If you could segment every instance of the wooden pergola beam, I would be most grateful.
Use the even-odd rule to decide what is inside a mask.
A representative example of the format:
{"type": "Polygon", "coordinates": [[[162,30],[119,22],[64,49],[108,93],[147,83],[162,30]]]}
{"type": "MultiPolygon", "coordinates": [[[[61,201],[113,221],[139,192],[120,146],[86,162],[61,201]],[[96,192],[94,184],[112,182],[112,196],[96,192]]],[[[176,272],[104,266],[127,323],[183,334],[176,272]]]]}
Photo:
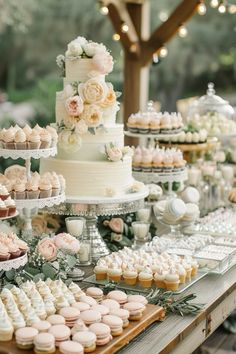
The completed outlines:
{"type": "Polygon", "coordinates": [[[189,18],[193,16],[200,2],[199,0],[183,0],[165,22],[159,27],[154,31],[148,40],[142,43],[142,65],[147,65],[152,59],[153,54],[156,52],[167,42],[175,35],[181,25],[185,23],[189,18]]]}

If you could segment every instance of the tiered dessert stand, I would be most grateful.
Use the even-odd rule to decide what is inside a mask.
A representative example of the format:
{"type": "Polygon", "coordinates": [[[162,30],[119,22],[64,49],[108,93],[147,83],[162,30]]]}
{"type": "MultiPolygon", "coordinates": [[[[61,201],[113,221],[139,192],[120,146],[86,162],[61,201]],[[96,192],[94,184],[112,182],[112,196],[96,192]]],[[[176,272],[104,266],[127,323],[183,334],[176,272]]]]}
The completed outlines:
{"type": "MultiPolygon", "coordinates": [[[[186,168],[184,168],[176,171],[166,172],[137,172],[133,171],[133,177],[137,180],[142,182],[146,184],[155,183],[155,184],[160,183],[167,183],[168,187],[167,194],[172,197],[173,193],[173,182],[182,182],[186,181],[188,177],[186,168]]],[[[154,147],[158,140],[161,140],[164,135],[167,139],[178,136],[181,132],[175,132],[168,134],[147,134],[133,133],[129,131],[125,131],[126,136],[139,138],[141,146],[146,146],[149,141],[154,147]]]]}
{"type": "Polygon", "coordinates": [[[97,227],[97,220],[98,216],[107,216],[118,215],[135,212],[144,206],[144,199],[148,194],[148,190],[146,187],[143,191],[125,195],[119,198],[112,198],[108,197],[104,198],[89,198],[83,197],[79,198],[67,197],[66,202],[49,210],[49,211],[59,215],[81,216],[86,218],[86,226],[85,233],[91,241],[91,251],[92,261],[97,261],[101,257],[109,254],[110,252],[100,234],[97,227]]]}
{"type": "MultiPolygon", "coordinates": [[[[64,201],[66,196],[62,193],[57,196],[48,198],[36,199],[15,199],[16,207],[19,211],[20,215],[24,217],[25,222],[24,231],[25,233],[30,235],[32,232],[32,216],[36,214],[38,209],[41,209],[45,207],[51,207],[54,205],[58,205],[64,201]]],[[[37,159],[50,157],[51,156],[55,156],[57,152],[56,146],[51,148],[44,149],[26,150],[20,150],[0,149],[0,157],[6,158],[10,158],[14,160],[21,158],[25,160],[25,163],[27,179],[29,179],[31,175],[31,158],[37,159]]]]}

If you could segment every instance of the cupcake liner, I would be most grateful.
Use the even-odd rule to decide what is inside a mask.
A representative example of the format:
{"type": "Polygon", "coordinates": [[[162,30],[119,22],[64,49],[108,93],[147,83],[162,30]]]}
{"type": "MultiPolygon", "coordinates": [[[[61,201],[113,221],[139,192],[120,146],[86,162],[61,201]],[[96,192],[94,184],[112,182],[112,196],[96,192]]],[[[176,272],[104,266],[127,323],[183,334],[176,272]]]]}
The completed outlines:
{"type": "Polygon", "coordinates": [[[96,273],[95,276],[96,276],[96,280],[106,280],[107,278],[107,274],[105,273],[96,273]]]}
{"type": "Polygon", "coordinates": [[[27,148],[27,143],[25,142],[17,142],[19,143],[15,143],[15,148],[18,150],[26,150],[27,148]]]}
{"type": "Polygon", "coordinates": [[[13,142],[7,142],[5,145],[7,150],[8,149],[14,150],[15,148],[15,143],[13,142]]]}
{"type": "Polygon", "coordinates": [[[0,199],[3,201],[7,199],[8,198],[10,194],[6,194],[8,195],[0,195],[0,199]]]}
{"type": "Polygon", "coordinates": [[[15,214],[16,212],[16,206],[10,206],[8,212],[9,216],[11,216],[15,214]]]}
{"type": "Polygon", "coordinates": [[[23,192],[15,191],[15,199],[26,199],[26,193],[24,190],[23,192]]]}
{"type": "Polygon", "coordinates": [[[8,215],[8,211],[9,213],[8,208],[0,208],[0,218],[5,217],[9,216],[8,215]]]}
{"type": "Polygon", "coordinates": [[[28,142],[27,146],[28,144],[28,149],[30,150],[39,149],[41,143],[39,142],[28,142]]]}
{"type": "Polygon", "coordinates": [[[46,149],[50,147],[51,142],[43,141],[41,141],[40,148],[41,149],[46,149]]]}
{"type": "Polygon", "coordinates": [[[130,278],[132,277],[126,278],[124,276],[124,280],[127,285],[135,285],[137,281],[137,277],[130,278]]]}
{"type": "Polygon", "coordinates": [[[35,191],[31,191],[33,190],[29,191],[26,191],[27,199],[38,199],[39,197],[40,192],[39,190],[35,191]]]}
{"type": "Polygon", "coordinates": [[[58,188],[52,188],[52,192],[51,196],[54,197],[58,196],[60,192],[60,189],[58,188]]]}
{"type": "Polygon", "coordinates": [[[52,193],[52,192],[51,188],[50,190],[40,190],[40,193],[39,198],[43,199],[44,198],[50,198],[52,193]]]}

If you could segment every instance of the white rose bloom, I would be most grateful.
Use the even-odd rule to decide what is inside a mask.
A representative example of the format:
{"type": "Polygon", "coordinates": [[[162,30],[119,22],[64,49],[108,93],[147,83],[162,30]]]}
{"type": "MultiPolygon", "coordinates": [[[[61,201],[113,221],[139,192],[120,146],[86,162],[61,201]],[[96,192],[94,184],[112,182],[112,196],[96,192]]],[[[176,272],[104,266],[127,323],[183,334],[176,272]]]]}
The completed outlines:
{"type": "Polygon", "coordinates": [[[67,84],[64,89],[63,92],[63,98],[66,99],[75,95],[75,91],[73,87],[71,86],[73,85],[67,84]]]}
{"type": "Polygon", "coordinates": [[[79,36],[75,39],[76,43],[77,41],[79,45],[80,43],[80,46],[83,46],[88,42],[87,39],[81,36],[79,36]]]}
{"type": "Polygon", "coordinates": [[[80,44],[76,42],[76,40],[73,41],[68,44],[68,49],[66,53],[66,56],[80,56],[83,52],[83,50],[80,44]]]}
{"type": "Polygon", "coordinates": [[[75,129],[76,133],[78,133],[80,135],[86,134],[88,130],[88,127],[86,123],[82,118],[76,125],[75,129]]]}
{"type": "Polygon", "coordinates": [[[59,146],[63,149],[68,152],[74,152],[78,151],[81,147],[82,143],[80,136],[76,133],[72,133],[71,131],[67,130],[63,130],[59,135],[59,146]]]}
{"type": "Polygon", "coordinates": [[[106,47],[102,44],[101,44],[94,42],[89,42],[84,45],[83,44],[83,48],[85,52],[88,57],[93,57],[97,52],[102,51],[106,51],[106,47]]]}

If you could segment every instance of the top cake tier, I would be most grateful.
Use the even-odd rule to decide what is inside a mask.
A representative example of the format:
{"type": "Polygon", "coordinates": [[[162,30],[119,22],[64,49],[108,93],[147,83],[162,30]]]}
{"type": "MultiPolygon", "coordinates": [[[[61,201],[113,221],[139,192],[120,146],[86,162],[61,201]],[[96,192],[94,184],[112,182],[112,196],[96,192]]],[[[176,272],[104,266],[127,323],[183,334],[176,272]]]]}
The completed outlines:
{"type": "Polygon", "coordinates": [[[100,74],[96,69],[92,58],[74,58],[76,59],[69,58],[65,58],[65,77],[63,80],[64,87],[68,84],[70,84],[76,81],[77,82],[85,82],[91,78],[92,77],[98,77],[102,80],[105,81],[105,75],[100,74]]]}

